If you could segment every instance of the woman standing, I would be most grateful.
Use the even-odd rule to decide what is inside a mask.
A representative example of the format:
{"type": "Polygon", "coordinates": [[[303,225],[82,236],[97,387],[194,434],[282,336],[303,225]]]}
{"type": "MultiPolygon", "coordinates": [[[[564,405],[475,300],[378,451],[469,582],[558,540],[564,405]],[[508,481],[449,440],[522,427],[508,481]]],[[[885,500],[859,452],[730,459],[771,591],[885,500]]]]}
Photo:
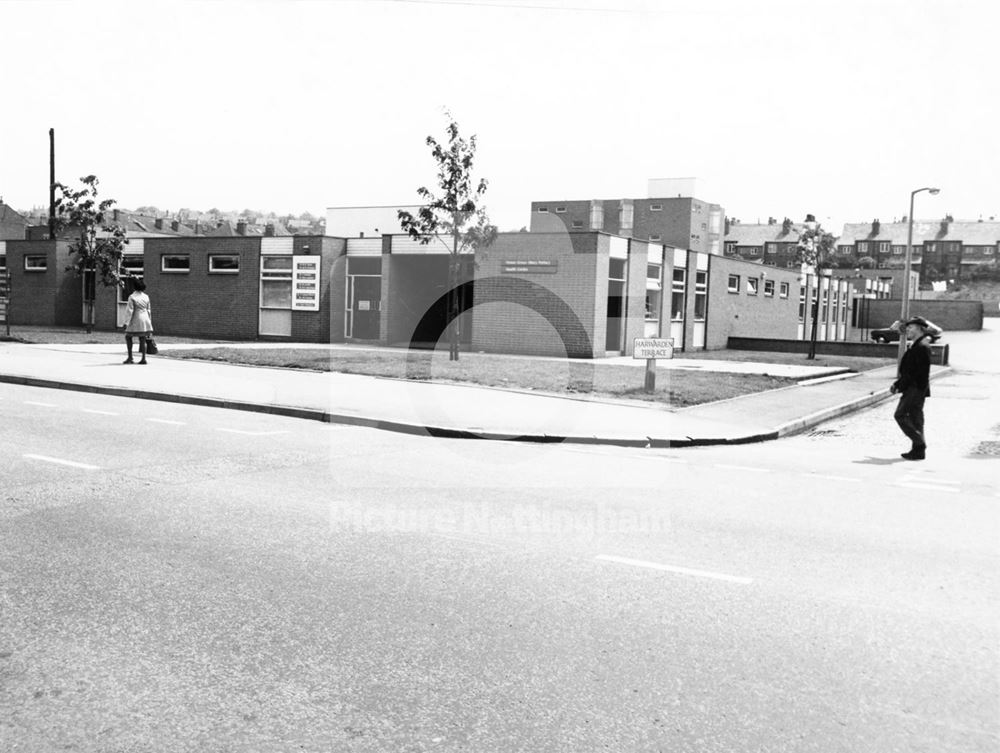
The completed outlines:
{"type": "Polygon", "coordinates": [[[148,296],[145,292],[145,283],[141,280],[135,280],[134,285],[135,290],[128,298],[125,316],[125,336],[128,356],[123,364],[133,364],[133,336],[139,336],[140,365],[146,365],[146,346],[147,338],[153,335],[151,316],[151,304],[148,296]]]}

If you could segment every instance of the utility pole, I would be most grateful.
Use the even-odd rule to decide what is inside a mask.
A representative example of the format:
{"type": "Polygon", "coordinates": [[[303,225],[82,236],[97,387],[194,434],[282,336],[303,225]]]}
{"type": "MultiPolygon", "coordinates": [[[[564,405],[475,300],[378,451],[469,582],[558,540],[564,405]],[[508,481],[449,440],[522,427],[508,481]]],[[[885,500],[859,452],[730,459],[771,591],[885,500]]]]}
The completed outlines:
{"type": "Polygon", "coordinates": [[[49,216],[48,223],[50,240],[55,240],[55,149],[54,128],[49,128],[50,152],[50,171],[49,194],[49,216]]]}

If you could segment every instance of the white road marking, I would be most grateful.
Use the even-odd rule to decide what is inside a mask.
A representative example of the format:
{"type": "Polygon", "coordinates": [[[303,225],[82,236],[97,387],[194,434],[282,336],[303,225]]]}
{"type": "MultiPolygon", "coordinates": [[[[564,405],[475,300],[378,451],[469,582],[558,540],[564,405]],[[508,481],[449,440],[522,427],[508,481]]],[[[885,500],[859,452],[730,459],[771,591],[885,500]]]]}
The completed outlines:
{"type": "Polygon", "coordinates": [[[595,558],[600,561],[605,561],[674,573],[721,580],[743,584],[749,584],[754,581],[749,578],[695,569],[680,567],[645,561],[608,555],[599,555],[595,558]]]}
{"type": "Polygon", "coordinates": [[[229,433],[240,434],[250,436],[269,436],[290,433],[284,430],[274,431],[249,431],[236,429],[216,427],[216,430],[229,433]]]}
{"type": "Polygon", "coordinates": [[[715,464],[714,467],[723,469],[749,472],[766,473],[772,472],[771,470],[766,468],[742,466],[738,465],[720,464],[715,464]]]}
{"type": "Polygon", "coordinates": [[[894,486],[916,489],[953,493],[957,493],[961,490],[956,487],[928,483],[899,481],[895,483],[894,486]]]}
{"type": "Polygon", "coordinates": [[[38,460],[62,465],[89,470],[95,470],[99,469],[99,466],[83,463],[35,454],[24,454],[23,457],[30,459],[38,460]]]}
{"type": "Polygon", "coordinates": [[[845,482],[860,482],[863,480],[855,477],[851,477],[813,473],[805,473],[804,476],[815,479],[821,479],[845,482]]]}
{"type": "Polygon", "coordinates": [[[152,418],[148,418],[145,420],[152,422],[164,424],[182,426],[180,425],[185,425],[185,422],[165,419],[152,418]]]}
{"type": "Polygon", "coordinates": [[[28,405],[32,405],[36,406],[53,408],[58,407],[56,404],[46,403],[47,402],[29,401],[24,401],[24,404],[28,405]]]}
{"type": "Polygon", "coordinates": [[[95,414],[113,416],[117,416],[121,414],[115,412],[105,411],[93,409],[87,409],[85,408],[81,411],[88,413],[95,414]]]}

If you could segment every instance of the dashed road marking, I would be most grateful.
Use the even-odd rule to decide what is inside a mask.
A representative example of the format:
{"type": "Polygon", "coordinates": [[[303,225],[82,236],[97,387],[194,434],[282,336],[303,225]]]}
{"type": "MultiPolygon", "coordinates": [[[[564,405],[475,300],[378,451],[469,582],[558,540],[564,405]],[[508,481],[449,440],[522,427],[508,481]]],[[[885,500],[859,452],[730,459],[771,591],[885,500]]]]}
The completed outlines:
{"type": "Polygon", "coordinates": [[[55,404],[50,403],[35,401],[24,401],[24,404],[29,405],[52,408],[59,407],[55,404]]]}
{"type": "Polygon", "coordinates": [[[894,486],[915,489],[935,491],[950,493],[957,493],[961,490],[957,487],[931,483],[899,481],[894,484],[894,486]]]}
{"type": "Polygon", "coordinates": [[[147,418],[146,420],[151,422],[170,425],[175,425],[180,426],[186,424],[186,422],[165,419],[153,418],[147,418]]]}
{"type": "Polygon", "coordinates": [[[219,431],[250,436],[270,436],[290,433],[286,430],[270,431],[251,431],[220,427],[216,427],[216,430],[219,431]]]}
{"type": "Polygon", "coordinates": [[[762,473],[767,473],[771,472],[771,469],[758,467],[753,467],[736,465],[722,464],[715,464],[714,467],[723,469],[740,471],[762,473]]]}
{"type": "Polygon", "coordinates": [[[754,581],[750,578],[689,568],[674,566],[658,563],[621,557],[609,555],[598,555],[595,559],[603,561],[686,575],[720,580],[748,585],[754,581]]]}
{"type": "Polygon", "coordinates": [[[855,477],[850,477],[834,475],[813,473],[803,473],[804,476],[815,479],[821,479],[842,482],[856,482],[860,483],[862,479],[855,477]]]}
{"type": "Polygon", "coordinates": [[[101,415],[116,416],[120,415],[119,413],[115,412],[83,408],[82,411],[88,413],[101,415]]]}
{"type": "Polygon", "coordinates": [[[84,463],[46,456],[28,453],[22,456],[26,458],[83,469],[88,470],[98,470],[99,466],[84,463]]]}

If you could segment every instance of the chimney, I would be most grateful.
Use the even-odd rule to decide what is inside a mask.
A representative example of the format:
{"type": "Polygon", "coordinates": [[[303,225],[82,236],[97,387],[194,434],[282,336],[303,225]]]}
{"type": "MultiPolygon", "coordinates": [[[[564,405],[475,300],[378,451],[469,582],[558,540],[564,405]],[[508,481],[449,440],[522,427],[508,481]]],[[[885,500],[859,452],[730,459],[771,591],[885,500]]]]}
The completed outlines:
{"type": "Polygon", "coordinates": [[[768,219],[768,225],[775,225],[777,221],[776,218],[769,216],[768,219]]]}
{"type": "Polygon", "coordinates": [[[725,217],[725,235],[729,235],[731,226],[731,221],[729,217],[725,217]]]}
{"type": "Polygon", "coordinates": [[[787,235],[792,228],[792,222],[789,218],[785,217],[782,223],[782,235],[787,235]]]}
{"type": "Polygon", "coordinates": [[[274,237],[275,233],[275,227],[273,223],[269,223],[265,225],[264,233],[264,237],[274,237]]]}
{"type": "Polygon", "coordinates": [[[237,221],[236,230],[237,235],[244,236],[246,235],[247,227],[247,222],[244,220],[237,221]]]}
{"type": "Polygon", "coordinates": [[[113,221],[118,223],[119,219],[119,211],[116,207],[114,210],[113,208],[113,221]]]}
{"type": "Polygon", "coordinates": [[[179,231],[180,223],[178,220],[173,220],[171,223],[171,229],[176,232],[179,231]]]}
{"type": "Polygon", "coordinates": [[[871,228],[871,233],[872,237],[877,236],[880,232],[880,222],[877,218],[873,220],[871,228]]]}
{"type": "Polygon", "coordinates": [[[156,218],[154,221],[155,228],[158,230],[162,230],[163,228],[163,219],[161,218],[156,218]]]}
{"type": "Polygon", "coordinates": [[[194,228],[194,234],[196,235],[200,235],[200,220],[196,218],[194,228]]]}

